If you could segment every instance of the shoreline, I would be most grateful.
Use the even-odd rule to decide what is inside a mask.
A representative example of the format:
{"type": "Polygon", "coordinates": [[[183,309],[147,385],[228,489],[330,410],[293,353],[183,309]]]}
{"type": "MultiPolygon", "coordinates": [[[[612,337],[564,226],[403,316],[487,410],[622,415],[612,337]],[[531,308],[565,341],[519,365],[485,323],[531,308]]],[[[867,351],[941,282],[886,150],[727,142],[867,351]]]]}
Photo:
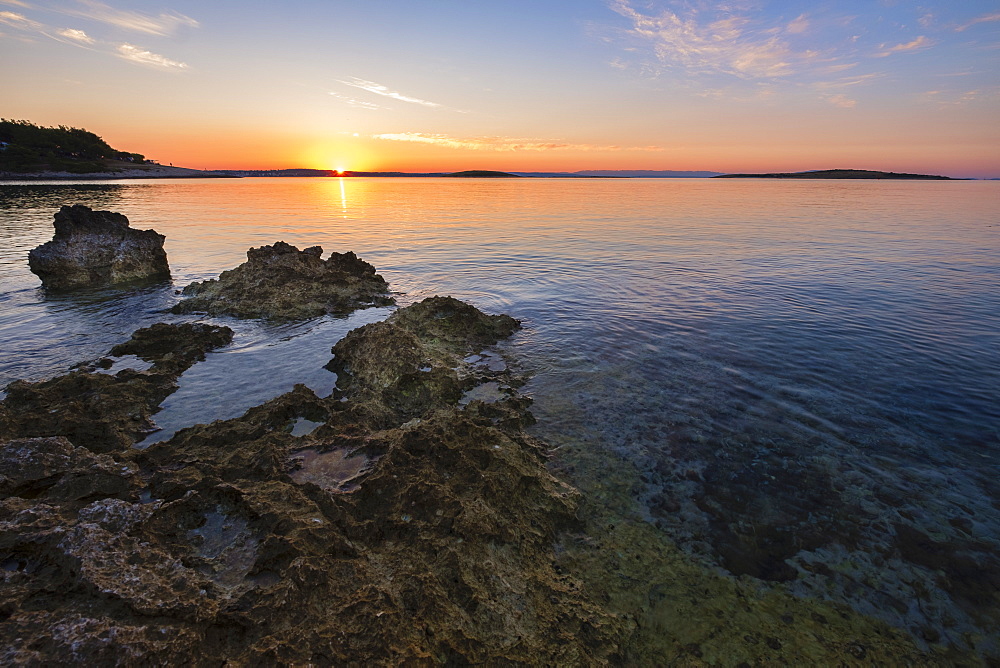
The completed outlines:
{"type": "MultiPolygon", "coordinates": [[[[699,664],[838,662],[853,657],[884,663],[895,657],[912,664],[946,663],[941,654],[922,652],[905,632],[837,603],[793,597],[779,586],[725,575],[692,559],[640,517],[626,491],[635,488],[637,471],[619,466],[612,491],[598,492],[588,471],[603,470],[600,454],[592,450],[573,462],[550,460],[554,445],[525,431],[535,422],[516,361],[494,347],[518,332],[521,323],[508,315],[490,315],[454,298],[434,296],[396,310],[385,319],[355,328],[333,344],[326,367],[338,376],[330,394],[322,397],[303,385],[248,409],[242,416],[183,428],[164,440],[137,447],[138,439],[156,429],[154,417],[189,368],[234,340],[233,328],[197,322],[162,322],[140,329],[100,357],[44,382],[14,381],[0,407],[0,518],[8,524],[0,554],[14,555],[5,609],[16,611],[0,627],[0,635],[21,659],[54,627],[65,627],[85,610],[88,618],[37,655],[44,660],[92,660],[161,657],[170,662],[394,664],[435,659],[445,663],[699,664]],[[119,365],[131,354],[149,366],[143,370],[119,365]],[[66,596],[49,596],[61,581],[72,583],[66,596]]],[[[322,260],[318,245],[301,251],[283,242],[247,251],[247,262],[207,283],[235,288],[254,307],[265,301],[253,288],[281,283],[282,312],[229,311],[235,300],[213,296],[233,318],[301,319],[297,309],[318,299],[298,288],[315,284],[320,262],[327,272],[376,277],[375,269],[349,253],[322,260]]],[[[370,301],[355,280],[355,309],[370,301]]],[[[212,314],[213,303],[195,302],[194,314],[212,314]]]]}
{"type": "Polygon", "coordinates": [[[189,178],[242,178],[237,176],[209,170],[199,170],[188,168],[168,166],[161,166],[154,168],[146,169],[138,168],[109,172],[95,172],[80,174],[63,171],[49,171],[26,173],[0,172],[0,182],[72,181],[112,180],[129,179],[166,179],[189,178]]]}

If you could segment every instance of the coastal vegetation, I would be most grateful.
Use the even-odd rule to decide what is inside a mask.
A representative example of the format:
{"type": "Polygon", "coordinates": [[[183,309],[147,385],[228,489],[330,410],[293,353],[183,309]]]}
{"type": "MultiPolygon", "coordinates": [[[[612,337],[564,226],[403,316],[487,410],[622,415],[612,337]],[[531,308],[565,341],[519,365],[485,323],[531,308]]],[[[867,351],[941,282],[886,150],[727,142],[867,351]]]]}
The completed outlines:
{"type": "Polygon", "coordinates": [[[24,120],[0,119],[0,172],[25,173],[44,171],[63,171],[79,174],[114,171],[121,163],[130,166],[146,163],[145,155],[114,149],[98,135],[84,129],[66,126],[43,127],[24,120]]]}

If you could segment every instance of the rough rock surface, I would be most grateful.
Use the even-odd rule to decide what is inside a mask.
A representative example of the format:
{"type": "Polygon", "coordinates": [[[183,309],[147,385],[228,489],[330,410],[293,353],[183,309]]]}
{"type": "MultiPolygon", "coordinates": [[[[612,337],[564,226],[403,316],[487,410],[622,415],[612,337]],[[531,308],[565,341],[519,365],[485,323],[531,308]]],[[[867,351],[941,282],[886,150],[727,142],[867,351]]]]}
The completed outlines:
{"type": "Polygon", "coordinates": [[[329,313],[344,313],[367,306],[389,305],[394,301],[387,294],[388,286],[372,265],[360,259],[352,252],[334,253],[325,261],[321,258],[323,248],[315,246],[300,251],[294,246],[279,241],[273,245],[248,249],[246,262],[221,274],[219,278],[190,284],[182,291],[187,298],[173,307],[175,313],[204,312],[214,315],[229,315],[241,318],[262,318],[276,320],[292,320],[305,319],[329,313]]]}
{"type": "Polygon", "coordinates": [[[349,407],[351,421],[360,421],[379,428],[403,423],[432,409],[456,404],[464,392],[478,385],[480,379],[466,371],[455,373],[456,360],[510,336],[520,326],[517,321],[506,315],[485,315],[470,305],[449,297],[432,297],[394,313],[385,321],[369,324],[352,331],[333,347],[334,358],[326,367],[338,375],[338,384],[354,401],[349,407]]]}
{"type": "Polygon", "coordinates": [[[55,214],[53,239],[29,252],[29,269],[40,277],[44,287],[61,290],[169,277],[170,273],[163,245],[165,237],[152,230],[133,229],[124,215],[108,211],[94,211],[84,205],[64,206],[55,214]]]}
{"type": "Polygon", "coordinates": [[[176,390],[176,379],[191,365],[204,358],[205,352],[229,343],[234,333],[228,328],[202,324],[160,324],[136,331],[130,340],[111,349],[113,358],[131,353],[153,365],[148,371],[124,369],[113,375],[96,370],[113,366],[111,358],[103,358],[62,376],[39,382],[16,381],[7,386],[7,398],[0,404],[0,439],[59,436],[67,438],[72,444],[100,453],[121,451],[154,428],[150,417],[166,397],[176,390]]]}
{"type": "MultiPolygon", "coordinates": [[[[120,443],[112,458],[58,437],[13,439],[2,446],[0,521],[0,608],[3,663],[60,661],[270,664],[534,663],[591,664],[610,661],[632,624],[588,600],[576,579],[558,570],[554,548],[558,533],[574,527],[578,493],[546,472],[544,445],[523,432],[527,404],[509,389],[506,400],[458,406],[459,390],[489,380],[510,387],[511,373],[462,360],[515,330],[519,324],[506,316],[488,316],[453,299],[434,298],[405,309],[389,323],[354,332],[351,345],[336,347],[344,387],[323,400],[302,385],[238,419],[193,427],[141,452],[120,443]],[[378,350],[379,364],[366,364],[384,329],[410,337],[408,351],[378,350]],[[309,435],[293,436],[291,426],[303,418],[322,424],[309,435]],[[93,489],[69,492],[82,471],[95,471],[93,489]],[[396,380],[395,388],[372,388],[388,377],[396,380]],[[419,401],[406,398],[418,387],[419,401]]],[[[119,352],[155,350],[159,364],[168,354],[138,335],[119,352]]]]}
{"type": "MultiPolygon", "coordinates": [[[[515,377],[487,346],[515,331],[519,323],[505,316],[488,316],[451,298],[435,297],[400,310],[386,322],[360,327],[333,348],[339,388],[323,399],[302,385],[236,419],[195,426],[143,451],[121,446],[103,454],[86,442],[43,434],[20,434],[0,446],[0,658],[5,664],[386,665],[704,665],[711,663],[923,664],[923,658],[893,632],[845,610],[811,607],[784,593],[755,594],[756,588],[677,560],[628,524],[595,512],[607,547],[597,548],[578,511],[588,501],[548,472],[546,445],[523,431],[532,420],[515,377]],[[738,610],[702,610],[702,599],[721,590],[738,610]],[[490,401],[468,400],[483,385],[497,388],[490,401]],[[297,436],[304,420],[316,428],[297,436]],[[673,588],[649,589],[649,580],[673,588]],[[699,643],[677,641],[693,635],[699,643]]],[[[138,335],[127,347],[161,365],[170,353],[138,335]]]]}

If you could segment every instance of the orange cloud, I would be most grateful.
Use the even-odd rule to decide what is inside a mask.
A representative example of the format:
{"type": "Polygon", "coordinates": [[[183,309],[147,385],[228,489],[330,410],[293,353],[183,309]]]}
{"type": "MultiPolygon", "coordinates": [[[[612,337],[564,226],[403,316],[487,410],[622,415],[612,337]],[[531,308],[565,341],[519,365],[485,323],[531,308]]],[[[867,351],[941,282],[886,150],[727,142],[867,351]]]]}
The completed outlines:
{"type": "Polygon", "coordinates": [[[878,53],[874,54],[877,57],[886,57],[898,53],[908,52],[925,49],[936,44],[933,40],[921,35],[910,42],[898,44],[888,48],[878,53]]]}

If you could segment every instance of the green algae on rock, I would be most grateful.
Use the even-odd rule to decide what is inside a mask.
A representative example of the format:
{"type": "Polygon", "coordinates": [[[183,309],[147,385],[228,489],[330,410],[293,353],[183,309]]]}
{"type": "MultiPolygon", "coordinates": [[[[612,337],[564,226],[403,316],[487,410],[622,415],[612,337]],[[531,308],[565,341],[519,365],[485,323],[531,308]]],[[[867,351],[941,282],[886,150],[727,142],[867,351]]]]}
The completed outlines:
{"type": "Polygon", "coordinates": [[[221,274],[219,278],[193,283],[182,289],[186,298],[172,308],[175,313],[205,312],[211,315],[226,315],[242,318],[258,318],[274,320],[301,320],[328,314],[343,314],[361,308],[394,304],[388,293],[388,286],[372,265],[358,258],[353,252],[334,253],[326,260],[321,259],[322,247],[316,246],[299,251],[295,246],[279,241],[273,245],[248,249],[246,262],[221,274]]]}
{"type": "Polygon", "coordinates": [[[627,464],[609,474],[605,461],[594,461],[595,470],[587,474],[603,481],[600,491],[591,487],[593,479],[585,485],[579,515],[587,519],[581,531],[565,534],[559,548],[559,568],[578,577],[593,600],[601,601],[607,611],[635,619],[635,631],[623,647],[624,665],[729,666],[938,666],[957,665],[946,650],[932,654],[921,652],[906,633],[840,604],[791,595],[782,585],[772,585],[747,576],[736,578],[678,548],[667,536],[635,513],[623,490],[630,490],[634,473],[627,464]]]}
{"type": "Polygon", "coordinates": [[[454,298],[435,296],[393,313],[386,321],[372,323],[352,331],[333,347],[334,359],[325,367],[338,374],[338,386],[344,397],[356,400],[347,407],[352,420],[366,422],[375,427],[402,423],[431,409],[457,404],[464,392],[489,379],[482,376],[479,366],[461,363],[464,357],[509,336],[520,327],[518,321],[506,315],[488,315],[454,298]]]}

